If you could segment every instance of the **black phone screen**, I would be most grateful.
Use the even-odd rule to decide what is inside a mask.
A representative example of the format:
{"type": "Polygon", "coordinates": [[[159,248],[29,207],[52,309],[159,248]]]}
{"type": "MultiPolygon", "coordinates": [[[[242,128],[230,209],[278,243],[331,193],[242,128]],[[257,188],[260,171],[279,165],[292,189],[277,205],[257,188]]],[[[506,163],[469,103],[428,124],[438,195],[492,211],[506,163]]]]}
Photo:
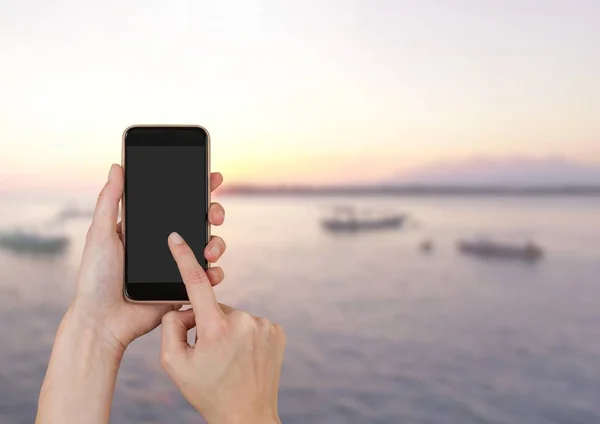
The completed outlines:
{"type": "Polygon", "coordinates": [[[168,247],[167,239],[170,233],[178,232],[193,250],[200,264],[205,268],[204,249],[208,241],[207,221],[208,201],[208,144],[206,131],[197,127],[134,127],[125,134],[125,281],[127,295],[136,300],[187,300],[181,276],[168,247]]]}

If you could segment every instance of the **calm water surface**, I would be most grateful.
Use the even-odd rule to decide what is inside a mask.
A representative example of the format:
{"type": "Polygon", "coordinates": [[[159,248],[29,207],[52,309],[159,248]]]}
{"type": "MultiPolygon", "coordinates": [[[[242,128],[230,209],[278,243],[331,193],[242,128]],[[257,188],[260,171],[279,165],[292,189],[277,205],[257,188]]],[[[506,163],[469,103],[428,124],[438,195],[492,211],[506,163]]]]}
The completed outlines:
{"type": "MultiPolygon", "coordinates": [[[[381,206],[410,213],[415,219],[410,227],[402,231],[336,237],[322,232],[318,224],[323,208],[342,199],[221,198],[227,209],[226,226],[213,232],[225,237],[229,249],[221,263],[228,277],[216,293],[221,301],[280,322],[287,329],[288,341],[280,400],[280,412],[284,423],[331,423],[584,424],[600,422],[600,199],[346,199],[346,204],[381,206]],[[459,255],[453,246],[456,238],[475,234],[517,239],[533,238],[548,249],[547,257],[538,264],[480,260],[459,255]],[[434,252],[424,256],[417,247],[424,238],[432,238],[436,244],[434,252]]],[[[34,419],[38,391],[44,374],[56,327],[71,297],[88,222],[79,219],[64,225],[72,240],[68,253],[56,258],[29,257],[0,250],[0,423],[30,423],[34,419]]],[[[197,414],[184,401],[159,366],[159,332],[155,332],[135,342],[128,350],[120,373],[112,415],[113,423],[198,423],[197,414]]],[[[0,204],[0,228],[47,219],[61,207],[59,202],[2,200],[0,204]]]]}

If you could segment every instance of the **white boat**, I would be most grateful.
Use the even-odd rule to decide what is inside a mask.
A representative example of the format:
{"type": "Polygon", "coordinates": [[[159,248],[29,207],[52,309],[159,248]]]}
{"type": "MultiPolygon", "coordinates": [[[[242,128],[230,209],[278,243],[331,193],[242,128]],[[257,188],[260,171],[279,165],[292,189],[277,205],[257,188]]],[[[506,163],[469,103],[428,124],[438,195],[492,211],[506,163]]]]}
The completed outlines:
{"type": "Polygon", "coordinates": [[[331,232],[348,232],[369,231],[395,229],[400,228],[406,220],[406,216],[402,214],[369,210],[359,211],[350,207],[338,207],[334,209],[334,216],[322,220],[322,224],[323,228],[331,232]]]}
{"type": "Polygon", "coordinates": [[[529,241],[521,244],[494,241],[486,239],[475,239],[471,240],[458,240],[457,247],[461,253],[473,256],[488,258],[513,259],[518,259],[528,261],[536,261],[542,258],[544,254],[543,248],[534,243],[529,241]]]}
{"type": "Polygon", "coordinates": [[[19,252],[42,253],[60,253],[68,246],[69,240],[66,236],[60,235],[44,235],[31,232],[26,232],[22,230],[16,230],[8,232],[0,233],[0,247],[19,252]]]}

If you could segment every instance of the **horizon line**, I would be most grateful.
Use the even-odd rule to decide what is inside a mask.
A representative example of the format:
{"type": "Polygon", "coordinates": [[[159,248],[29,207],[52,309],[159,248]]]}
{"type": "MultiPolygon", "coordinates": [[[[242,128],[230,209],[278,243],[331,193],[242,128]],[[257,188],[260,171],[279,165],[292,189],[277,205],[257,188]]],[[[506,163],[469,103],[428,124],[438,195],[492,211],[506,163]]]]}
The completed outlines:
{"type": "Polygon", "coordinates": [[[399,195],[422,196],[453,196],[460,195],[483,196],[511,195],[532,196],[600,196],[600,184],[537,184],[510,185],[504,184],[421,184],[417,183],[397,184],[381,183],[383,184],[366,184],[317,186],[313,185],[289,184],[270,185],[262,184],[237,184],[225,186],[218,190],[219,195],[294,195],[298,196],[311,195],[328,195],[332,196],[357,195],[371,195],[392,196],[399,195]]]}

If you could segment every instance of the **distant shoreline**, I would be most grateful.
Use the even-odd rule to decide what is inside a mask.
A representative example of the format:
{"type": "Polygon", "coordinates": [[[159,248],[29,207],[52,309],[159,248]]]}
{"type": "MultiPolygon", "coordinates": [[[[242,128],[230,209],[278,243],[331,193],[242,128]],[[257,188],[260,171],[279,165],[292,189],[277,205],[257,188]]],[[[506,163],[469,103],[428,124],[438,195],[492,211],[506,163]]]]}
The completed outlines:
{"type": "Polygon", "coordinates": [[[453,186],[435,185],[371,186],[329,186],[325,187],[303,186],[267,186],[233,185],[219,190],[219,195],[246,196],[324,196],[330,197],[355,196],[383,196],[394,197],[398,196],[413,197],[483,197],[506,196],[537,197],[600,197],[600,186],[527,186],[519,187],[497,186],[453,186]]]}

